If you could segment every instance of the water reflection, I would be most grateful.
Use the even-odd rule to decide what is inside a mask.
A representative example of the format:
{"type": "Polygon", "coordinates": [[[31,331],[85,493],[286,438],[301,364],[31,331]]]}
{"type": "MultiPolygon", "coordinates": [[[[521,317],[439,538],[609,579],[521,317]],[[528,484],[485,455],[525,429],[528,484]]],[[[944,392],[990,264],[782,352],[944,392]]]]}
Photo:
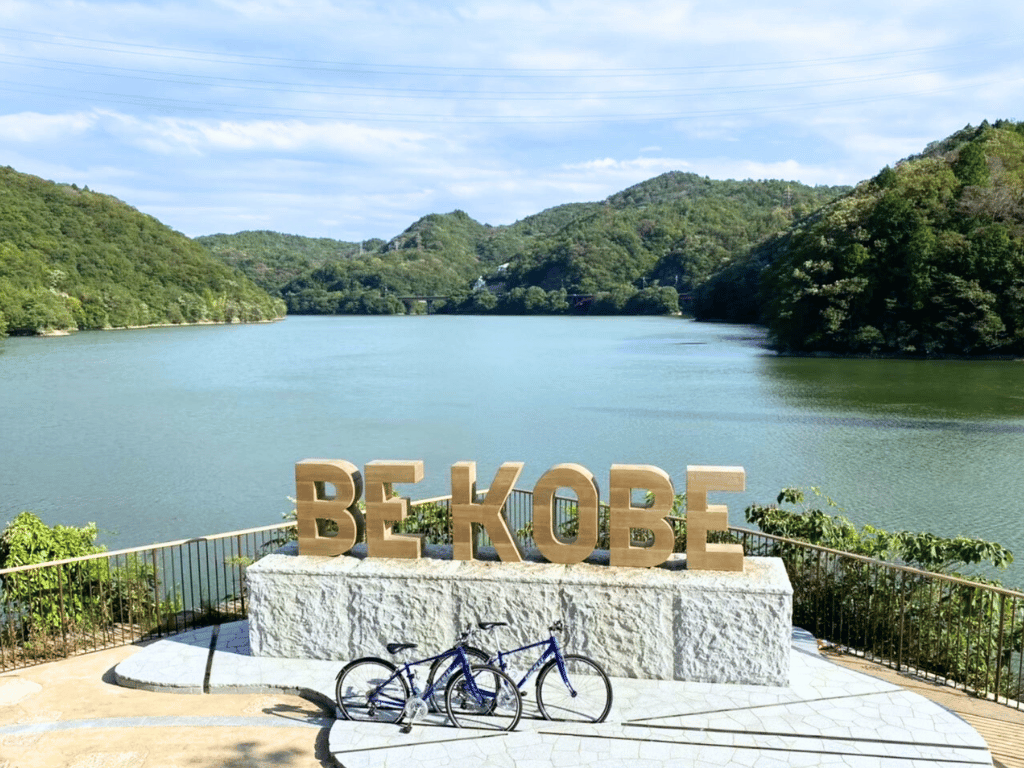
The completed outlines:
{"type": "MultiPolygon", "coordinates": [[[[803,409],[847,412],[851,411],[881,416],[888,420],[914,419],[916,428],[928,427],[917,419],[951,419],[975,421],[1006,419],[1024,419],[1024,363],[1013,361],[959,361],[878,360],[778,357],[761,357],[762,371],[773,394],[786,404],[803,409]]],[[[1018,425],[994,424],[990,428],[1016,430],[1018,425]]],[[[936,422],[931,428],[946,428],[942,423],[936,422]]]]}

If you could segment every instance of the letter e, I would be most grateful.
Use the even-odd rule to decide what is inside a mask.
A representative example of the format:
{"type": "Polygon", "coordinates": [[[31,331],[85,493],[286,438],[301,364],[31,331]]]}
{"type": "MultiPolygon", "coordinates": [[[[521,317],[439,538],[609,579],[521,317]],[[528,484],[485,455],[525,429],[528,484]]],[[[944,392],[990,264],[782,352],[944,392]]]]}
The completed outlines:
{"type": "Polygon", "coordinates": [[[367,552],[369,557],[390,557],[410,559],[421,558],[423,534],[392,534],[391,524],[406,519],[409,508],[409,498],[385,498],[385,483],[417,483],[424,477],[423,460],[410,461],[371,461],[364,466],[366,482],[366,514],[367,552]]]}
{"type": "Polygon", "coordinates": [[[728,514],[725,505],[707,505],[707,491],[742,491],[745,487],[745,470],[741,467],[687,466],[687,569],[694,570],[742,571],[744,560],[742,545],[707,543],[707,531],[728,531],[728,514]]]}

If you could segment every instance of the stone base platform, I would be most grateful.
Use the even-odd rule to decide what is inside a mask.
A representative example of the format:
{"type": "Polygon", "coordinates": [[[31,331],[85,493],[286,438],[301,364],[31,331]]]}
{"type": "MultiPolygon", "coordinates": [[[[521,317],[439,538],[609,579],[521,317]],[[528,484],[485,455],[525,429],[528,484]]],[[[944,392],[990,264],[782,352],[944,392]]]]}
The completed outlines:
{"type": "Polygon", "coordinates": [[[463,628],[478,621],[507,621],[509,626],[476,638],[473,643],[487,649],[516,647],[548,637],[548,625],[561,618],[567,629],[560,638],[565,648],[597,659],[612,677],[783,686],[789,685],[792,589],[780,559],[746,557],[744,572],[687,571],[685,556],[677,555],[658,568],[644,569],[607,566],[607,552],[598,551],[584,563],[567,566],[545,562],[536,554],[520,564],[499,563],[493,551],[482,550],[475,562],[452,561],[450,547],[427,546],[422,560],[367,558],[364,544],[337,558],[300,556],[294,543],[249,567],[249,641],[254,656],[335,660],[348,660],[367,655],[387,655],[384,645],[389,642],[417,642],[424,656],[449,648],[463,628]]]}

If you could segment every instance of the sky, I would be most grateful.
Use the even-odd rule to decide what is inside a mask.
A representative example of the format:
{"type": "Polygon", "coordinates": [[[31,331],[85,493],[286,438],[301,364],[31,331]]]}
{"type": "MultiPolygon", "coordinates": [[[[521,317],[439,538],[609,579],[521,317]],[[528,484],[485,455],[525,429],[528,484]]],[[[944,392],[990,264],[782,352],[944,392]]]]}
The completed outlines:
{"type": "Polygon", "coordinates": [[[970,123],[1024,117],[1024,2],[811,2],[770,5],[754,0],[699,2],[680,0],[486,0],[479,2],[332,0],[0,0],[0,166],[111,194],[190,237],[257,229],[351,241],[392,238],[423,215],[461,209],[483,224],[504,225],[558,204],[598,200],[667,171],[686,171],[717,179],[786,179],[812,185],[855,184],[970,123]]]}

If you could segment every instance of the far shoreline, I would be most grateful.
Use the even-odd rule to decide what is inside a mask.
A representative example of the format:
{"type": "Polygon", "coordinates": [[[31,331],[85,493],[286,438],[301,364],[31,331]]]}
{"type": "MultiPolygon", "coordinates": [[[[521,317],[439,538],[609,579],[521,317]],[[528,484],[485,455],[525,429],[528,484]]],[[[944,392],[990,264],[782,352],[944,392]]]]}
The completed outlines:
{"type": "Polygon", "coordinates": [[[208,325],[236,325],[267,324],[283,321],[287,315],[272,319],[245,321],[241,320],[221,321],[215,321],[209,320],[185,323],[158,323],[128,326],[111,326],[102,328],[86,329],[54,329],[32,334],[11,334],[12,337],[37,338],[53,338],[69,336],[76,333],[98,331],[102,332],[145,329],[162,328],[190,327],[208,325]]]}

